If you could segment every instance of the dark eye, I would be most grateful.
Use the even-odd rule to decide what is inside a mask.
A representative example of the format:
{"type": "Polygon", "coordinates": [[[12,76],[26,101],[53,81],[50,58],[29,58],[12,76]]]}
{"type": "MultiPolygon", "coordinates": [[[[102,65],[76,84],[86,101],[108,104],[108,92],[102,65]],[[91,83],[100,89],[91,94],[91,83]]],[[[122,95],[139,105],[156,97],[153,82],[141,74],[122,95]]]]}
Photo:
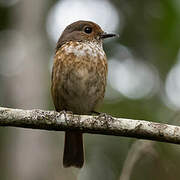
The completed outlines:
{"type": "Polygon", "coordinates": [[[92,28],[90,27],[85,27],[84,31],[85,33],[90,34],[92,32],[92,28]]]}

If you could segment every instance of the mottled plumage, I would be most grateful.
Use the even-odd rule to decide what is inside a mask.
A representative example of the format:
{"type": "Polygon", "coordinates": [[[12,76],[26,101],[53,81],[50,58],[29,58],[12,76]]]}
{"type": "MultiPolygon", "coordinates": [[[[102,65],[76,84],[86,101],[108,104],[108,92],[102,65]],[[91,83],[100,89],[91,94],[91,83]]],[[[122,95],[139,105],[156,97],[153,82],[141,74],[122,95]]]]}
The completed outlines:
{"type": "Polygon", "coordinates": [[[95,46],[87,42],[84,43],[80,42],[74,42],[70,41],[63,45],[57,52],[55,56],[54,68],[53,69],[53,78],[56,83],[52,85],[52,92],[54,99],[55,106],[58,111],[66,109],[74,113],[81,114],[87,114],[93,111],[99,103],[103,100],[105,89],[106,84],[107,66],[106,56],[101,47],[95,46]]]}
{"type": "MultiPolygon", "coordinates": [[[[91,114],[95,110],[98,105],[102,103],[104,96],[106,84],[107,70],[107,63],[106,56],[103,50],[102,45],[102,39],[108,37],[115,36],[112,34],[105,34],[100,27],[96,24],[92,22],[84,21],[78,21],[66,27],[59,40],[57,44],[55,57],[54,58],[54,62],[52,76],[52,83],[51,90],[54,104],[57,111],[68,110],[66,111],[71,111],[76,114],[91,114]]],[[[74,166],[78,167],[82,167],[84,160],[83,149],[82,134],[79,132],[66,132],[65,141],[65,145],[63,163],[65,167],[74,166]]]]}

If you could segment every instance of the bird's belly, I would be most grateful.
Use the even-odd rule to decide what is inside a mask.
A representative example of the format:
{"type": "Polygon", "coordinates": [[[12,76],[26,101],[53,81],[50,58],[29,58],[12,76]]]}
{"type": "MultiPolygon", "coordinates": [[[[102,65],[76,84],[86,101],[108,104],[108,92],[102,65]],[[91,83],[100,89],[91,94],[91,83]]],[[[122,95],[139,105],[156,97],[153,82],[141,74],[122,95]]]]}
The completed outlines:
{"type": "Polygon", "coordinates": [[[75,112],[73,113],[85,114],[89,113],[94,110],[97,105],[103,100],[105,90],[106,80],[106,76],[107,75],[98,73],[97,68],[83,68],[83,66],[80,68],[73,68],[76,70],[72,70],[66,74],[66,76],[65,81],[61,81],[60,88],[61,88],[60,99],[62,99],[61,104],[61,106],[70,111],[75,112]]]}

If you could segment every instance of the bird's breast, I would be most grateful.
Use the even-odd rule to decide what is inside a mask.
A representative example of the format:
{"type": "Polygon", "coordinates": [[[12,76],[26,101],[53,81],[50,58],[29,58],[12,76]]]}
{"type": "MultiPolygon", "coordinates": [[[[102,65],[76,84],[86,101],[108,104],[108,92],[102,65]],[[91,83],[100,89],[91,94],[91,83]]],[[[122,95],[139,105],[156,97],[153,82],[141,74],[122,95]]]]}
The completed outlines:
{"type": "Polygon", "coordinates": [[[107,63],[106,56],[101,44],[96,42],[75,42],[71,41],[73,42],[69,42],[62,46],[58,57],[61,62],[60,64],[69,72],[66,73],[70,75],[68,76],[76,79],[73,80],[78,84],[81,89],[83,85],[84,87],[84,83],[87,82],[91,81],[91,79],[98,78],[106,76],[105,72],[107,72],[107,63]]]}

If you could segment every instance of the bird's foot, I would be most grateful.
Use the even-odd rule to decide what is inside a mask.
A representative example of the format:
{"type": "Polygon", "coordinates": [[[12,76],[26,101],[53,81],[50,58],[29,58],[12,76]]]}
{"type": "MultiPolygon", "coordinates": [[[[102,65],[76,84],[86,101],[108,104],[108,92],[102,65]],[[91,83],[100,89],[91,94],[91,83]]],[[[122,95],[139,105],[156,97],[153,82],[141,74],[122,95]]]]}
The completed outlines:
{"type": "Polygon", "coordinates": [[[91,114],[98,115],[102,114],[102,113],[95,111],[91,111],[91,114]]]}
{"type": "Polygon", "coordinates": [[[98,118],[104,119],[106,121],[112,120],[113,119],[111,115],[104,113],[99,113],[98,118]]]}
{"type": "Polygon", "coordinates": [[[103,126],[109,127],[109,124],[112,122],[113,118],[112,116],[105,113],[98,113],[97,119],[101,122],[103,126]]]}
{"type": "Polygon", "coordinates": [[[112,119],[113,119],[112,116],[105,113],[95,111],[91,111],[91,113],[96,115],[100,118],[104,118],[105,120],[112,119]]]}
{"type": "Polygon", "coordinates": [[[67,117],[70,115],[72,117],[73,116],[73,112],[71,111],[70,111],[63,110],[59,112],[62,119],[63,118],[64,119],[66,123],[70,123],[69,122],[71,118],[67,117]]]}

